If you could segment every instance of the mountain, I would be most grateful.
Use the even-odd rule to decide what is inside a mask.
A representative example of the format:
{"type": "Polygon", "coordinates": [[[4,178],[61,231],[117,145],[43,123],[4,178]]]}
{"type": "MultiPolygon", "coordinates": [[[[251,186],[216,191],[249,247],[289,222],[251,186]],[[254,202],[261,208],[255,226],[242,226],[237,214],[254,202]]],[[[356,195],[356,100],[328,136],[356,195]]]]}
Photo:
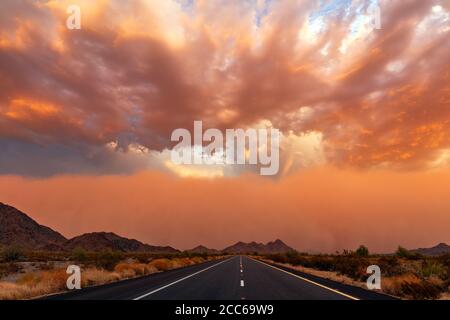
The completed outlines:
{"type": "Polygon", "coordinates": [[[113,233],[99,232],[89,233],[78,236],[69,240],[57,232],[48,227],[39,224],[24,213],[11,206],[9,206],[0,202],[0,246],[17,246],[25,249],[36,250],[61,251],[69,251],[75,248],[80,247],[88,251],[101,251],[109,249],[126,252],[139,252],[137,251],[156,253],[177,253],[179,251],[171,247],[164,247],[148,245],[137,240],[124,238],[113,233]]]}
{"type": "Polygon", "coordinates": [[[435,256],[439,255],[450,254],[450,246],[445,243],[441,243],[431,248],[420,248],[409,251],[413,252],[428,256],[435,256]]]}
{"type": "Polygon", "coordinates": [[[39,224],[22,212],[13,207],[7,205],[0,202],[0,245],[7,246],[19,246],[26,249],[41,250],[62,250],[64,244],[67,240],[64,236],[48,227],[39,224]]]}
{"type": "Polygon", "coordinates": [[[164,253],[177,253],[179,251],[171,247],[162,247],[145,244],[137,240],[125,238],[110,232],[95,232],[91,233],[88,233],[72,238],[65,245],[66,250],[72,250],[79,247],[87,251],[101,251],[110,249],[114,251],[131,252],[141,252],[164,253]]]}
{"type": "Polygon", "coordinates": [[[216,254],[220,253],[220,251],[215,249],[211,249],[201,245],[198,246],[189,250],[187,250],[188,253],[203,254],[216,254]]]}
{"type": "Polygon", "coordinates": [[[222,250],[222,252],[237,254],[254,253],[254,252],[262,254],[284,253],[288,252],[295,251],[294,249],[288,246],[281,240],[278,239],[274,241],[265,244],[253,242],[249,243],[239,242],[222,250]]]}

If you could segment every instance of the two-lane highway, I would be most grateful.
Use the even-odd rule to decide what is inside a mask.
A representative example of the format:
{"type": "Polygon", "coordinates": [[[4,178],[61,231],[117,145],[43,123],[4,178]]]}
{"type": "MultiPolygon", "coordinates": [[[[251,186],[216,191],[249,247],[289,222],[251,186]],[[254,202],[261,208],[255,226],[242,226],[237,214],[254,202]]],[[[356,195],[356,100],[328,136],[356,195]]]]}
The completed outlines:
{"type": "Polygon", "coordinates": [[[154,300],[289,300],[298,300],[313,299],[317,300],[382,299],[388,297],[361,289],[330,282],[322,279],[312,279],[293,271],[288,271],[245,256],[235,256],[224,260],[210,261],[205,263],[143,277],[91,288],[84,289],[50,297],[52,299],[100,300],[105,299],[154,300]]]}

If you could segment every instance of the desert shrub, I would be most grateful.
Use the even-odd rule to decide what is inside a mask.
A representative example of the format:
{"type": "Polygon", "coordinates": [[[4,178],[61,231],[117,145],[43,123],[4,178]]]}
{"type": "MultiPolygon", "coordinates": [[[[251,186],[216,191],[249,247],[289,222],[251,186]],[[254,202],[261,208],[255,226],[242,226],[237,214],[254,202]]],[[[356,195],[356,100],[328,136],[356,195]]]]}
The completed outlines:
{"type": "Polygon", "coordinates": [[[406,248],[399,246],[395,254],[397,257],[404,258],[408,258],[410,255],[410,253],[406,248]]]}
{"type": "Polygon", "coordinates": [[[191,264],[197,264],[202,263],[206,261],[206,258],[205,258],[201,256],[197,256],[199,257],[194,257],[190,259],[192,263],[188,263],[191,264]]]}
{"type": "Polygon", "coordinates": [[[77,247],[72,251],[71,256],[71,257],[74,261],[79,262],[84,262],[88,260],[88,255],[86,251],[81,247],[77,247]]]}
{"type": "Polygon", "coordinates": [[[450,268],[450,254],[446,254],[441,256],[440,256],[436,259],[438,259],[440,263],[442,263],[445,267],[450,268]]]}
{"type": "Polygon", "coordinates": [[[157,272],[158,270],[153,266],[145,264],[139,263],[121,263],[117,264],[115,268],[114,267],[115,272],[119,273],[122,277],[128,277],[141,276],[157,272]]]}
{"type": "Polygon", "coordinates": [[[67,275],[64,269],[56,269],[49,271],[38,271],[25,274],[18,279],[17,283],[5,282],[0,282],[0,300],[5,299],[25,299],[47,294],[64,291],[66,288],[66,283],[67,275]]]}
{"type": "Polygon", "coordinates": [[[17,283],[20,284],[25,285],[29,287],[38,287],[36,286],[46,287],[52,292],[58,291],[66,289],[66,285],[67,275],[65,269],[56,269],[49,271],[42,271],[27,273],[18,279],[17,283]]]}
{"type": "Polygon", "coordinates": [[[114,271],[121,275],[123,277],[127,278],[136,276],[136,274],[135,270],[131,267],[131,265],[127,263],[120,263],[115,266],[114,271]]]}
{"type": "Polygon", "coordinates": [[[171,265],[170,268],[170,269],[174,269],[186,266],[192,264],[193,264],[189,258],[174,258],[170,260],[171,265]]]}
{"type": "Polygon", "coordinates": [[[403,247],[399,246],[395,254],[397,257],[412,260],[417,260],[421,258],[421,255],[417,253],[412,252],[403,247]]]}
{"type": "Polygon", "coordinates": [[[289,263],[292,265],[296,266],[300,265],[305,266],[305,267],[309,265],[309,261],[307,257],[297,254],[298,255],[293,255],[292,257],[288,259],[288,263],[289,263]]]}
{"type": "Polygon", "coordinates": [[[299,255],[300,254],[296,251],[290,251],[285,254],[285,255],[287,259],[294,259],[298,257],[299,255]]]}
{"type": "Polygon", "coordinates": [[[11,246],[4,248],[2,251],[2,260],[6,262],[11,262],[18,261],[24,254],[22,249],[16,246],[11,246]]]}
{"type": "Polygon", "coordinates": [[[344,275],[346,275],[354,279],[361,279],[366,277],[366,269],[368,264],[365,258],[357,256],[350,251],[346,251],[345,254],[336,256],[322,255],[307,256],[296,253],[292,253],[284,255],[269,255],[268,258],[279,263],[288,263],[295,266],[300,265],[309,268],[316,269],[322,271],[334,271],[344,275]]]}
{"type": "Polygon", "coordinates": [[[350,255],[341,255],[335,257],[334,262],[331,263],[335,266],[330,269],[336,271],[341,274],[346,275],[356,280],[362,280],[368,277],[366,271],[368,264],[367,259],[356,256],[350,255]]]}
{"type": "Polygon", "coordinates": [[[398,257],[394,255],[389,255],[391,256],[384,256],[380,257],[376,263],[380,268],[383,275],[384,276],[393,276],[401,274],[403,271],[401,267],[401,264],[398,257]]]}
{"type": "Polygon", "coordinates": [[[275,262],[282,263],[288,263],[287,258],[285,255],[279,254],[271,254],[266,256],[267,258],[275,262]]]}
{"type": "Polygon", "coordinates": [[[290,251],[285,254],[286,260],[286,262],[290,264],[295,266],[300,265],[306,266],[308,264],[308,260],[305,256],[301,254],[296,251],[290,251]]]}
{"type": "Polygon", "coordinates": [[[121,278],[119,274],[115,272],[109,272],[102,269],[92,268],[91,268],[82,272],[81,280],[82,286],[83,287],[85,287],[95,285],[103,284],[119,280],[121,278]]]}
{"type": "Polygon", "coordinates": [[[436,261],[428,260],[424,260],[426,261],[422,261],[420,272],[423,277],[427,277],[436,276],[442,279],[446,278],[447,271],[445,267],[440,263],[436,261]]]}
{"type": "Polygon", "coordinates": [[[151,259],[151,255],[149,254],[143,253],[139,253],[141,254],[136,254],[135,257],[140,263],[145,263],[145,264],[149,262],[151,259]]]}
{"type": "Polygon", "coordinates": [[[369,251],[367,247],[363,245],[360,245],[358,249],[355,252],[357,256],[363,257],[367,257],[369,255],[369,251]]]}
{"type": "Polygon", "coordinates": [[[155,259],[148,264],[156,268],[157,270],[162,271],[166,271],[172,269],[172,264],[170,260],[166,258],[162,258],[158,259],[155,259]]]}
{"type": "Polygon", "coordinates": [[[25,287],[16,284],[11,282],[0,282],[0,300],[14,300],[24,298],[26,295],[25,287]]]}
{"type": "Polygon", "coordinates": [[[319,255],[317,256],[313,256],[309,259],[306,262],[304,266],[307,267],[314,268],[323,271],[329,271],[334,270],[335,266],[334,265],[333,258],[327,256],[323,256],[319,255]]]}
{"type": "Polygon", "coordinates": [[[117,263],[121,261],[123,257],[121,253],[110,251],[105,251],[97,255],[95,262],[96,266],[104,269],[109,271],[113,271],[117,263]]]}
{"type": "Polygon", "coordinates": [[[441,292],[441,287],[433,283],[425,281],[426,280],[421,280],[417,282],[403,282],[401,286],[401,291],[402,295],[409,296],[414,299],[434,299],[438,298],[441,292]]]}
{"type": "Polygon", "coordinates": [[[439,282],[422,280],[417,276],[413,274],[404,274],[396,276],[385,278],[382,282],[383,291],[393,295],[406,297],[414,299],[434,299],[438,297],[443,289],[439,282]]]}

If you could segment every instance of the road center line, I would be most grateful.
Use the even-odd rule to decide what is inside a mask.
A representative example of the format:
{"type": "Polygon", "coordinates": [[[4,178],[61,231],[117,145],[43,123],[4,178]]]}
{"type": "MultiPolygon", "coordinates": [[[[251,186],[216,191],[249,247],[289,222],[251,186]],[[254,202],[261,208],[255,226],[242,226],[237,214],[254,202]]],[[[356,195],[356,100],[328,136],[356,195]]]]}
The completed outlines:
{"type": "Polygon", "coordinates": [[[243,287],[244,287],[244,280],[241,280],[240,282],[240,286],[243,287]]]}
{"type": "Polygon", "coordinates": [[[201,270],[187,276],[175,281],[168,284],[159,288],[142,295],[138,297],[133,299],[134,300],[140,300],[153,294],[164,289],[173,285],[180,282],[192,277],[198,274],[208,270],[214,267],[216,267],[234,258],[235,257],[231,257],[231,258],[225,260],[213,265],[201,270]]]}
{"type": "Polygon", "coordinates": [[[353,300],[361,300],[355,297],[344,293],[326,286],[316,282],[303,277],[287,271],[271,265],[267,263],[251,258],[253,260],[260,263],[270,267],[279,271],[281,271],[295,277],[315,285],[333,292],[353,300]]]}

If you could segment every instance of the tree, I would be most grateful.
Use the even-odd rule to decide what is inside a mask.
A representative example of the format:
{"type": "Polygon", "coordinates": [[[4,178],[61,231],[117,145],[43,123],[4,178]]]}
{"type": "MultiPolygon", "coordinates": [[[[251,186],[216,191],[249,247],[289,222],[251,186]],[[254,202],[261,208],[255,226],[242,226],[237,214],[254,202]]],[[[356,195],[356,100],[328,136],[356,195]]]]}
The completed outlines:
{"type": "Polygon", "coordinates": [[[366,246],[362,245],[360,245],[358,249],[356,251],[356,255],[362,257],[367,257],[369,254],[369,250],[366,246]]]}
{"type": "Polygon", "coordinates": [[[72,259],[78,262],[84,262],[88,259],[87,252],[81,247],[76,247],[72,252],[72,259]]]}
{"type": "Polygon", "coordinates": [[[397,256],[401,258],[410,258],[412,254],[410,254],[412,253],[405,248],[400,246],[399,246],[396,252],[396,256],[397,256]]]}

